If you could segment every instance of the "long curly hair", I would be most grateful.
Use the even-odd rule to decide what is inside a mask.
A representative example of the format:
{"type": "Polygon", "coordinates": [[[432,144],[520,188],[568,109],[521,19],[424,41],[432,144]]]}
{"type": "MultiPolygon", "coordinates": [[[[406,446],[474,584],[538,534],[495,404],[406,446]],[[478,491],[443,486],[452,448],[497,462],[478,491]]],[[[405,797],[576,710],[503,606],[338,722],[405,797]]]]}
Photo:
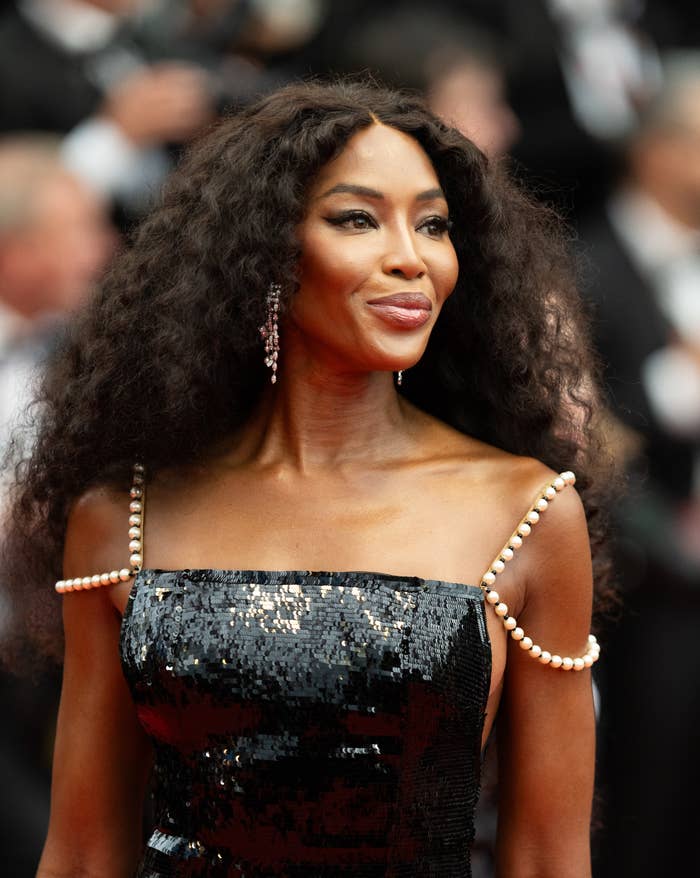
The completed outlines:
{"type": "Polygon", "coordinates": [[[59,578],[67,515],[74,500],[93,484],[128,486],[133,461],[142,460],[150,473],[195,461],[247,420],[266,382],[259,331],[270,283],[282,285],[282,307],[294,296],[300,249],[295,230],[304,215],[306,192],[322,166],[337,156],[354,133],[378,121],[412,136],[430,157],[447,198],[460,270],[456,288],[443,307],[422,360],[406,374],[401,392],[414,404],[461,431],[513,453],[532,456],[555,469],[575,468],[587,513],[596,569],[598,607],[610,593],[604,556],[605,492],[611,481],[597,418],[596,370],[570,258],[566,231],[552,212],[528,197],[499,164],[490,162],[473,143],[429,113],[419,98],[368,82],[347,80],[328,84],[311,82],[289,85],[223,120],[192,146],[165,187],[158,206],[142,222],[115,261],[93,302],[75,320],[49,363],[37,402],[38,414],[32,453],[15,463],[13,500],[4,542],[3,578],[21,608],[14,641],[59,658],[61,651],[60,609],[51,584],[59,578]]]}

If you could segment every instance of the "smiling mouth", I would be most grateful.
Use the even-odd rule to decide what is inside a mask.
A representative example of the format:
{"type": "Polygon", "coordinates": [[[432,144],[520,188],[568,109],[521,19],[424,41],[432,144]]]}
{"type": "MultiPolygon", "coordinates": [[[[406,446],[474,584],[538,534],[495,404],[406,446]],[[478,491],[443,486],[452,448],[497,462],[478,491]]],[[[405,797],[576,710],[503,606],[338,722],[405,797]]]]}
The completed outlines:
{"type": "Polygon", "coordinates": [[[423,325],[430,319],[432,310],[432,303],[428,297],[421,293],[398,293],[370,300],[366,303],[381,320],[397,328],[404,329],[418,328],[423,325]]]}

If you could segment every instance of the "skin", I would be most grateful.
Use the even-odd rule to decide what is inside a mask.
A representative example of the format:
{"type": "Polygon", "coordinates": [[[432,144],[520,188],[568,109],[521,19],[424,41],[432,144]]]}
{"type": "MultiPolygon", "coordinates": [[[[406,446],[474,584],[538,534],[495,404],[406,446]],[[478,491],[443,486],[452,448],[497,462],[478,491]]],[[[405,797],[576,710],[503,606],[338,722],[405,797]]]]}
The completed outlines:
{"type": "MultiPolygon", "coordinates": [[[[454,286],[459,266],[444,223],[448,205],[435,191],[440,185],[428,157],[409,136],[375,124],[355,135],[340,156],[323,169],[312,188],[299,235],[302,243],[301,288],[280,332],[283,351],[279,382],[267,391],[251,421],[228,445],[190,469],[163,474],[149,482],[145,559],[147,567],[372,570],[474,584],[502,547],[538,491],[554,474],[537,461],[516,457],[467,437],[415,409],[396,393],[391,370],[408,368],[420,358],[439,310],[454,286]],[[409,332],[387,326],[366,303],[370,298],[401,291],[423,291],[433,305],[430,322],[409,332]],[[341,183],[377,191],[381,197],[335,190],[341,183]]],[[[126,876],[137,860],[141,801],[150,754],[118,667],[118,627],[131,584],[65,595],[66,665],[57,739],[51,823],[39,877],[72,875],[76,861],[86,875],[126,876]]],[[[589,878],[588,841],[594,758],[594,719],[590,674],[553,671],[523,655],[488,606],[485,611],[494,656],[484,741],[499,709],[498,748],[502,781],[498,841],[498,875],[510,878],[589,878]]],[[[560,493],[515,560],[500,578],[499,591],[527,632],[544,647],[562,655],[582,653],[589,629],[592,594],[590,555],[582,505],[574,489],[560,493]]],[[[124,565],[125,496],[96,488],[76,502],[68,524],[64,576],[73,577],[124,565]]]]}

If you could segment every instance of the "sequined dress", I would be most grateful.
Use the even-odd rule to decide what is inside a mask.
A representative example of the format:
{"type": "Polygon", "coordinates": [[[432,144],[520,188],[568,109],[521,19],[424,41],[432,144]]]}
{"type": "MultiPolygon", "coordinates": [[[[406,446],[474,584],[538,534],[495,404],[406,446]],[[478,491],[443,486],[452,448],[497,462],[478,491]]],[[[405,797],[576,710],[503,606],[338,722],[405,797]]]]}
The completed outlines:
{"type": "Polygon", "coordinates": [[[468,878],[479,784],[480,746],[490,679],[491,655],[481,587],[383,574],[196,570],[171,571],[143,570],[136,575],[122,623],[120,658],[141,722],[153,742],[156,823],[137,873],[140,878],[207,876],[214,878],[381,878],[468,878]]]}

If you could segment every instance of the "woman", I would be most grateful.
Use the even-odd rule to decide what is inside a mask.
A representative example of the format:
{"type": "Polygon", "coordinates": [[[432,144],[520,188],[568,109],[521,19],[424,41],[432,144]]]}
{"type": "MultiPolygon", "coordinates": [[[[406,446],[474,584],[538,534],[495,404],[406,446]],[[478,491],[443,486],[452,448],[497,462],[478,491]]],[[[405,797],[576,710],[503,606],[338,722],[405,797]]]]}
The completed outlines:
{"type": "Polygon", "coordinates": [[[51,825],[38,875],[132,875],[223,876],[467,876],[481,754],[498,718],[500,794],[499,875],[574,878],[590,875],[588,835],[593,779],[594,721],[589,667],[598,655],[589,633],[592,597],[591,560],[584,508],[565,469],[575,461],[593,537],[599,532],[588,353],[579,330],[578,307],[559,240],[547,212],[532,206],[468,140],[430,115],[416,99],[359,83],[289,86],[221,124],[193,149],[46,378],[40,437],[18,489],[8,555],[9,574],[39,583],[61,574],[66,661],[56,743],[51,825]],[[153,760],[157,826],[141,853],[142,800],[153,760]]]}

